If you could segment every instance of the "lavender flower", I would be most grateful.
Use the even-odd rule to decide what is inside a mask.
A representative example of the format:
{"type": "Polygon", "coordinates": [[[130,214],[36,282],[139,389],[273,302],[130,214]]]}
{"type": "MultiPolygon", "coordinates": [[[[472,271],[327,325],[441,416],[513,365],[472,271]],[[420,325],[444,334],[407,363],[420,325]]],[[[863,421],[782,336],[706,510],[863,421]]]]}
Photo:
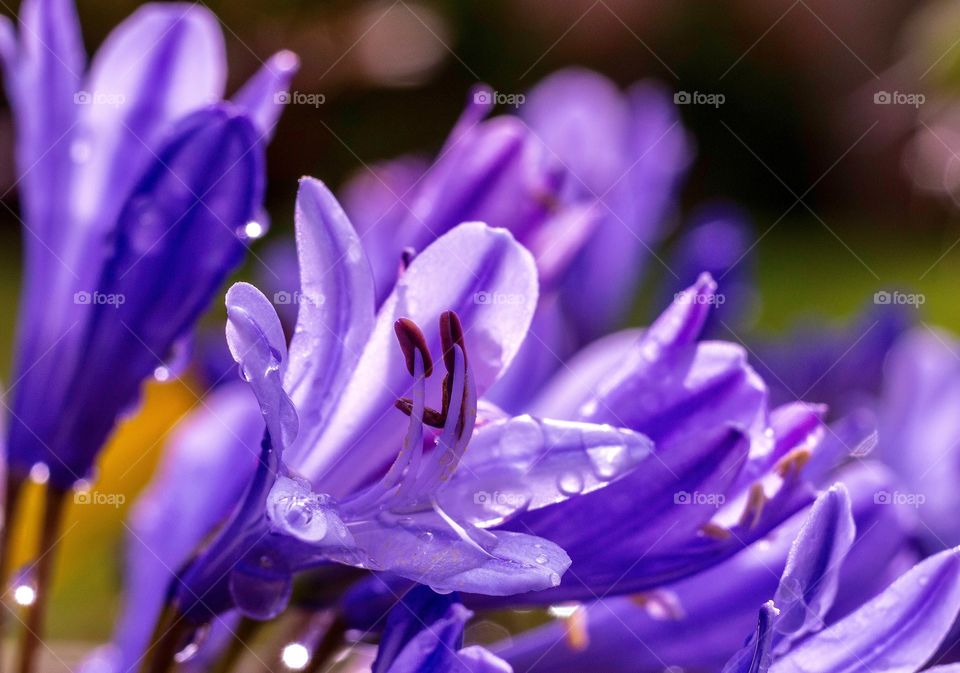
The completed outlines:
{"type": "Polygon", "coordinates": [[[225,75],[223,46],[217,19],[202,7],[175,4],[145,5],[108,37],[87,71],[76,13],[69,0],[30,0],[23,5],[18,36],[6,19],[0,26],[0,53],[17,127],[16,157],[20,175],[26,246],[25,271],[7,448],[10,473],[21,480],[37,462],[48,466],[53,487],[63,490],[86,476],[119,415],[135,404],[139,384],[169,357],[177,341],[184,338],[218,287],[244,255],[246,225],[257,217],[263,190],[263,150],[279,112],[272,95],[285,87],[296,66],[295,56],[279,53],[229,102],[210,103],[222,99],[225,75]]]}
{"type": "Polygon", "coordinates": [[[260,403],[267,427],[258,470],[241,506],[208,549],[185,570],[174,588],[178,611],[197,624],[232,606],[259,619],[273,617],[287,603],[293,571],[333,561],[379,571],[390,571],[444,591],[459,590],[501,595],[556,586],[569,561],[563,551],[548,540],[517,532],[483,530],[502,521],[501,503],[482,490],[494,477],[525,473],[525,509],[535,510],[576,495],[561,488],[561,474],[579,479],[583,493],[595,490],[624,475],[651,453],[648,440],[633,432],[592,424],[526,420],[514,430],[517,439],[506,452],[482,451],[488,462],[468,470],[456,470],[477,422],[477,396],[506,367],[529,322],[533,308],[489,308],[470,301],[478,283],[509,287],[536,296],[536,276],[530,255],[504,231],[466,223],[437,240],[414,260],[374,320],[372,282],[355,233],[329,192],[317,181],[305,180],[300,189],[297,224],[303,287],[298,326],[287,357],[282,328],[270,302],[252,286],[237,283],[228,294],[228,341],[260,403]],[[438,387],[431,353],[438,342],[446,375],[438,387]],[[423,440],[424,424],[439,428],[428,452],[423,440]],[[422,332],[419,327],[430,315],[440,315],[439,327],[422,332]],[[413,377],[413,388],[398,381],[396,370],[413,377]],[[402,412],[410,416],[405,434],[395,418],[402,412]],[[383,445],[400,451],[390,467],[383,445]],[[439,306],[457,306],[465,322],[454,311],[439,312],[439,306]],[[401,346],[387,349],[395,337],[401,346]]]}
{"type": "MultiPolygon", "coordinates": [[[[644,265],[644,256],[663,234],[676,189],[690,159],[689,143],[667,94],[651,83],[640,83],[624,94],[604,76],[573,68],[552,75],[532,90],[520,116],[505,115],[484,120],[494,98],[485,87],[478,87],[435,162],[429,167],[421,159],[406,157],[377,166],[354,179],[343,191],[345,208],[358,229],[373,266],[378,298],[384,297],[396,280],[398,267],[430,241],[461,222],[475,220],[507,229],[533,254],[539,272],[541,297],[532,331],[537,336],[526,341],[511,370],[489,394],[491,400],[514,412],[578,347],[608,331],[623,319],[644,265]]],[[[476,300],[491,302],[516,300],[515,295],[500,296],[483,287],[476,300]]]]}
{"type": "Polygon", "coordinates": [[[834,489],[823,495],[814,507],[793,547],[774,599],[762,607],[756,633],[723,669],[725,673],[754,671],[835,673],[853,669],[864,669],[890,673],[894,671],[914,672],[924,667],[947,635],[960,610],[960,549],[947,549],[921,562],[852,614],[822,630],[824,616],[832,603],[837,586],[837,574],[852,537],[849,503],[842,490],[834,489]],[[817,632],[801,642],[800,637],[812,631],[817,632]]]}
{"type": "Polygon", "coordinates": [[[454,595],[440,596],[424,586],[407,592],[387,617],[377,656],[372,668],[372,673],[510,673],[510,666],[480,646],[462,647],[463,630],[472,613],[461,605],[454,595]]]}

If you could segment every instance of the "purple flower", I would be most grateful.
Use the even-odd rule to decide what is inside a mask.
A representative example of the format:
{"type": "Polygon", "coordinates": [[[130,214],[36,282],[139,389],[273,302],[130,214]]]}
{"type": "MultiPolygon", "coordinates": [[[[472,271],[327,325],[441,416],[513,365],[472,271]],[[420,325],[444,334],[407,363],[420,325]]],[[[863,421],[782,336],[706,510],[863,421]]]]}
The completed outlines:
{"type": "Polygon", "coordinates": [[[329,192],[318,181],[304,180],[298,199],[297,226],[301,273],[300,312],[289,352],[274,306],[252,286],[240,282],[228,292],[228,343],[245,379],[256,393],[267,426],[259,467],[241,505],[211,545],[181,575],[175,586],[177,608],[196,624],[231,606],[259,619],[272,617],[287,604],[292,572],[332,562],[396,574],[441,590],[504,595],[556,586],[569,561],[562,549],[545,539],[517,531],[489,530],[515,509],[536,510],[607,485],[650,456],[650,442],[640,434],[608,426],[519,418],[508,428],[491,423],[492,442],[508,430],[514,439],[507,447],[485,446],[485,434],[477,435],[483,462],[458,470],[477,420],[478,396],[507,367],[528,326],[534,306],[487,306],[471,301],[478,285],[536,294],[536,275],[531,256],[506,232],[475,223],[457,227],[425,249],[412,263],[375,317],[372,280],[355,232],[329,192]],[[432,355],[439,352],[446,375],[438,382],[432,355]],[[564,474],[582,484],[576,492],[563,489],[564,474]],[[513,475],[524,475],[519,492],[513,475]]]}
{"type": "MultiPolygon", "coordinates": [[[[541,299],[531,332],[513,366],[488,396],[505,409],[516,411],[576,348],[619,324],[627,312],[647,255],[664,234],[664,223],[690,156],[689,142],[667,94],[652,84],[642,82],[624,93],[602,75],[572,68],[553,75],[531,90],[520,116],[504,115],[484,120],[494,98],[484,86],[471,91],[470,102],[432,166],[418,158],[406,157],[377,166],[353,179],[342,192],[346,210],[357,226],[375,273],[378,300],[383,298],[395,282],[399,268],[428,243],[461,222],[475,220],[507,229],[534,255],[540,279],[541,299]]],[[[505,302],[519,299],[513,294],[499,295],[488,288],[480,288],[477,301],[505,302]]]]}
{"type": "Polygon", "coordinates": [[[512,673],[509,665],[480,646],[462,647],[464,628],[472,613],[463,606],[454,595],[439,595],[424,586],[408,591],[388,614],[372,673],[512,673]]]}
{"type": "MultiPolygon", "coordinates": [[[[719,670],[743,643],[743,638],[757,623],[757,606],[772,599],[805,515],[799,514],[725,562],[682,581],[631,597],[601,597],[578,608],[582,632],[577,630],[577,624],[558,620],[517,636],[510,642],[494,649],[519,671],[577,671],[589,664],[610,671],[661,671],[672,666],[693,670],[719,670]],[[697,648],[688,646],[696,638],[697,648]]],[[[849,487],[858,535],[840,569],[836,599],[824,619],[831,624],[874,596],[917,559],[909,549],[911,526],[895,509],[877,504],[874,495],[894,483],[894,477],[877,464],[863,464],[847,470],[839,477],[849,487]]]]}
{"type": "Polygon", "coordinates": [[[272,96],[285,87],[297,64],[289,52],[278,53],[230,102],[220,101],[225,83],[225,54],[217,19],[202,7],[183,4],[146,4],[110,35],[87,68],[75,10],[69,0],[29,0],[22,8],[18,36],[8,20],[0,24],[0,50],[17,129],[16,153],[25,229],[25,269],[7,448],[10,471],[20,479],[38,462],[48,465],[52,484],[61,490],[86,476],[119,415],[135,404],[141,381],[165,363],[244,252],[246,225],[257,217],[263,189],[263,151],[280,109],[272,96]]]}
{"type": "Polygon", "coordinates": [[[916,533],[924,548],[931,551],[950,545],[960,544],[960,527],[955,514],[960,503],[956,485],[960,438],[960,425],[953,408],[960,397],[960,350],[955,338],[943,331],[922,327],[909,331],[900,338],[890,351],[885,364],[883,387],[877,409],[879,421],[879,440],[875,454],[894,469],[900,481],[892,488],[878,495],[893,505],[915,513],[922,523],[916,526],[916,533]]]}
{"type": "Polygon", "coordinates": [[[725,673],[770,671],[774,673],[802,672],[835,673],[852,670],[868,670],[911,673],[924,667],[948,634],[960,610],[960,549],[948,549],[930,557],[915,566],[878,595],[848,616],[821,630],[824,616],[832,603],[840,566],[852,540],[852,522],[849,517],[849,503],[842,490],[833,489],[824,494],[813,508],[793,547],[773,600],[763,606],[755,634],[723,669],[725,673]],[[811,632],[806,640],[799,637],[811,632]]]}

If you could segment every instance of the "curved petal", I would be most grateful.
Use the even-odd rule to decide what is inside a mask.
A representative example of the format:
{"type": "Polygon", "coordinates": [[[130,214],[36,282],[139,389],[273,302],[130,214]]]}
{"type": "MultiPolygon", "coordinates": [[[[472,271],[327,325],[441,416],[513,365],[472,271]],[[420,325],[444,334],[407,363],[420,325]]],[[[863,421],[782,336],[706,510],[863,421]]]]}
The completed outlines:
{"type": "Polygon", "coordinates": [[[281,380],[286,354],[286,346],[282,329],[278,318],[269,301],[252,286],[244,283],[237,283],[228,291],[226,299],[228,320],[227,329],[227,338],[231,353],[240,366],[243,379],[249,383],[257,397],[269,434],[278,445],[284,447],[289,445],[297,435],[298,421],[296,410],[283,388],[281,380]]]}
{"type": "Polygon", "coordinates": [[[273,135],[274,129],[281,112],[290,83],[300,67],[299,57],[291,51],[283,50],[270,57],[233,97],[233,102],[246,111],[258,130],[263,143],[269,142],[273,135]]]}
{"type": "Polygon", "coordinates": [[[950,548],[920,563],[897,580],[878,596],[844,619],[808,639],[774,664],[770,670],[774,673],[809,673],[815,671],[838,673],[843,671],[878,670],[888,673],[912,673],[920,669],[933,654],[951,628],[960,610],[960,551],[950,548]]]}
{"type": "Polygon", "coordinates": [[[436,594],[424,586],[407,592],[387,616],[386,624],[371,673],[510,673],[510,666],[486,650],[477,646],[461,649],[464,628],[472,613],[461,605],[455,596],[436,594]]]}
{"type": "Polygon", "coordinates": [[[133,506],[128,525],[123,604],[114,638],[119,658],[110,670],[123,671],[135,669],[146,650],[175,574],[206,536],[225,519],[242,495],[256,468],[264,426],[256,407],[256,400],[245,384],[234,382],[220,387],[205,400],[202,407],[180,423],[166,448],[159,472],[133,506]],[[196,484],[216,484],[215,488],[197,488],[196,484]]]}
{"type": "Polygon", "coordinates": [[[958,445],[960,441],[960,419],[953,411],[960,402],[960,346],[952,336],[944,332],[919,328],[904,335],[890,352],[886,365],[882,408],[877,414],[881,422],[878,450],[884,461],[895,468],[912,494],[923,496],[916,509],[925,524],[917,529],[931,550],[945,544],[960,544],[960,525],[956,516],[960,503],[960,494],[956,488],[958,445]]]}
{"type": "MultiPolygon", "coordinates": [[[[120,412],[134,404],[140,382],[167,358],[176,340],[185,337],[229,272],[238,264],[245,250],[235,231],[253,214],[262,194],[262,153],[249,120],[215,106],[190,116],[142,177],[120,216],[115,242],[98,283],[58,302],[57,313],[85,325],[66,337],[20,381],[14,410],[17,420],[11,427],[11,455],[16,462],[47,461],[55,484],[68,485],[85,475],[120,412]]],[[[90,246],[103,244],[91,239],[90,246]]]]}
{"type": "Polygon", "coordinates": [[[152,3],[139,8],[110,34],[96,54],[84,86],[85,104],[81,105],[78,132],[80,145],[74,148],[74,156],[83,160],[74,192],[76,211],[86,231],[104,233],[112,227],[126,199],[142,174],[156,159],[175,121],[222,98],[226,77],[225,47],[217,18],[203,6],[186,3],[152,3]]]}
{"type": "MultiPolygon", "coordinates": [[[[372,336],[319,441],[296,467],[323,491],[340,496],[367,482],[389,464],[401,440],[404,428],[392,408],[396,400],[406,395],[411,385],[401,351],[394,346],[394,322],[403,316],[422,326],[428,347],[433,353],[441,350],[437,319],[443,311],[454,310],[463,322],[467,351],[479,396],[486,390],[512,361],[529,328],[537,298],[536,270],[530,254],[505,230],[493,229],[479,223],[467,223],[438,239],[414,260],[378,314],[372,336]]],[[[440,408],[440,376],[428,379],[428,405],[440,408]]]]}
{"type": "Polygon", "coordinates": [[[761,607],[756,631],[741,651],[739,651],[723,669],[722,673],[766,673],[769,669],[772,657],[770,649],[773,632],[773,625],[779,615],[778,610],[771,600],[761,607]]]}
{"type": "Polygon", "coordinates": [[[628,430],[608,426],[533,418],[529,416],[521,416],[483,426],[473,437],[461,465],[448,483],[437,495],[439,503],[452,516],[482,527],[497,525],[523,512],[535,510],[592,492],[628,474],[647,460],[652,460],[653,444],[644,436],[628,430]]]}
{"type": "Polygon", "coordinates": [[[837,594],[841,565],[855,538],[855,527],[849,494],[841,483],[830,488],[816,500],[797,538],[792,546],[773,601],[780,613],[773,621],[774,642],[773,647],[776,652],[786,651],[792,643],[812,632],[820,630],[837,594]]]}
{"type": "Polygon", "coordinates": [[[332,497],[312,491],[309,482],[281,477],[268,497],[267,514],[273,530],[288,537],[290,541],[284,556],[292,569],[305,568],[332,561],[401,576],[434,588],[439,592],[463,591],[500,596],[544,589],[559,584],[561,575],[569,565],[569,557],[553,543],[535,536],[501,531],[489,532],[456,521],[436,505],[433,510],[404,513],[381,512],[368,519],[349,518],[332,497]]]}
{"type": "Polygon", "coordinates": [[[301,180],[295,216],[300,275],[297,324],[290,345],[290,363],[283,382],[302,418],[305,432],[286,459],[294,465],[302,455],[297,452],[311,450],[328,419],[329,413],[352,375],[374,325],[374,287],[369,265],[356,232],[334,197],[321,182],[311,178],[301,180]]]}
{"type": "Polygon", "coordinates": [[[530,412],[542,416],[556,418],[570,418],[575,416],[579,408],[590,398],[595,395],[600,384],[616,370],[626,358],[643,333],[642,329],[626,329],[600,338],[581,349],[541,388],[530,407],[530,412]]]}

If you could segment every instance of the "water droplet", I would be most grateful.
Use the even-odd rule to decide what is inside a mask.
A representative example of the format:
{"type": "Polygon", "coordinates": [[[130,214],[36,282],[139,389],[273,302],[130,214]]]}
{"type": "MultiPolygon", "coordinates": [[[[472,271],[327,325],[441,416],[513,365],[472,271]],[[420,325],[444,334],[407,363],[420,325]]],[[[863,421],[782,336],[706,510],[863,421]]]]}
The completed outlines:
{"type": "Polygon", "coordinates": [[[310,483],[305,480],[282,477],[277,480],[268,498],[268,516],[275,525],[301,540],[308,542],[319,542],[326,538],[332,521],[339,518],[332,510],[333,500],[329,495],[313,493],[310,483]]]}
{"type": "Polygon", "coordinates": [[[157,205],[151,199],[144,197],[139,197],[131,203],[130,208],[135,221],[127,232],[130,245],[138,254],[145,255],[159,251],[158,242],[165,236],[168,225],[167,220],[157,205]]]}
{"type": "Polygon", "coordinates": [[[536,563],[541,565],[546,564],[548,560],[547,556],[543,554],[539,554],[534,559],[536,563]]]}
{"type": "Polygon", "coordinates": [[[552,573],[550,576],[551,585],[555,587],[560,585],[561,580],[560,575],[556,573],[552,573]]]}
{"type": "Polygon", "coordinates": [[[292,592],[292,582],[291,575],[276,558],[261,557],[255,561],[245,560],[234,569],[229,578],[229,589],[238,610],[247,617],[259,620],[269,620],[280,614],[286,606],[292,592]]]}
{"type": "Polygon", "coordinates": [[[163,366],[159,366],[155,368],[153,375],[154,379],[159,382],[165,382],[169,381],[172,375],[170,371],[167,367],[163,366]]]}
{"type": "Polygon", "coordinates": [[[238,235],[239,237],[246,240],[255,240],[261,238],[266,232],[266,226],[255,220],[251,220],[238,229],[238,235]]]}
{"type": "Polygon", "coordinates": [[[557,482],[558,488],[562,494],[569,496],[580,494],[584,488],[584,481],[580,474],[573,472],[567,472],[560,475],[557,482]]]}
{"type": "Polygon", "coordinates": [[[430,542],[434,539],[434,534],[428,530],[424,530],[419,533],[417,537],[424,542],[430,542]]]}
{"type": "Polygon", "coordinates": [[[588,449],[588,453],[591,459],[594,472],[599,479],[606,481],[612,480],[618,476],[625,467],[627,460],[625,448],[622,444],[606,444],[592,447],[588,449]]]}

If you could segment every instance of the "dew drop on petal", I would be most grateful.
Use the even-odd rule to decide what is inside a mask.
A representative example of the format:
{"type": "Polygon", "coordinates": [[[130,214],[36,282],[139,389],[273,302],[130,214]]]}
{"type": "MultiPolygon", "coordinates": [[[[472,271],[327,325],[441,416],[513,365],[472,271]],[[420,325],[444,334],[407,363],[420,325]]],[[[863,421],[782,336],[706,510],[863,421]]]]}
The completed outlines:
{"type": "Polygon", "coordinates": [[[157,245],[166,234],[169,225],[166,218],[154,203],[149,198],[139,197],[132,202],[130,207],[136,220],[134,224],[128,231],[129,242],[134,251],[142,255],[147,255],[154,251],[158,251],[161,246],[157,245]]]}
{"type": "Polygon", "coordinates": [[[548,560],[547,556],[543,554],[539,554],[534,559],[536,563],[542,565],[546,564],[548,560]]]}
{"type": "Polygon", "coordinates": [[[566,472],[560,475],[557,482],[557,487],[562,494],[569,496],[578,495],[584,490],[584,481],[580,473],[572,472],[566,472]]]}
{"type": "Polygon", "coordinates": [[[285,609],[292,592],[292,576],[272,558],[264,556],[257,560],[244,560],[232,572],[229,579],[229,589],[237,609],[245,616],[258,620],[268,620],[277,616],[285,609]]]}

